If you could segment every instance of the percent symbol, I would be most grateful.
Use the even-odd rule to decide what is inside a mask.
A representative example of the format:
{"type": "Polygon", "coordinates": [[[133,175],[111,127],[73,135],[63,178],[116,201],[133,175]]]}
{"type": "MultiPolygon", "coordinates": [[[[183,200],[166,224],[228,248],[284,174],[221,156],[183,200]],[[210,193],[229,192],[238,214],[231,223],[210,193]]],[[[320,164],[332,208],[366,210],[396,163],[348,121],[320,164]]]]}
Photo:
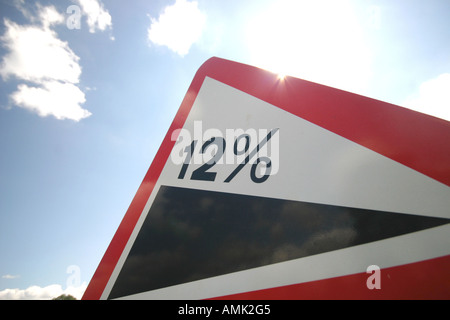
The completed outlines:
{"type": "MultiPolygon", "coordinates": [[[[261,183],[267,180],[270,175],[271,169],[271,162],[270,158],[266,157],[259,157],[253,165],[250,172],[252,181],[256,183],[261,183]],[[266,170],[265,174],[261,177],[256,177],[256,172],[257,166],[260,162],[264,162],[266,165],[266,170]]],[[[254,156],[271,138],[279,129],[277,128],[269,132],[267,136],[249,153],[243,162],[239,164],[236,168],[225,180],[226,183],[230,182],[254,156]]],[[[243,151],[237,150],[237,145],[239,140],[239,136],[236,140],[234,147],[234,154],[238,155],[242,154],[248,151],[250,142],[250,137],[246,134],[246,143],[243,151]]]]}
{"type": "MultiPolygon", "coordinates": [[[[221,158],[225,152],[226,144],[224,137],[213,137],[205,142],[202,146],[200,151],[204,154],[207,149],[215,145],[217,148],[215,155],[208,161],[192,172],[190,180],[214,181],[218,172],[210,171],[210,170],[221,158]]],[[[270,158],[265,156],[257,158],[250,171],[250,176],[253,182],[257,183],[261,183],[267,180],[270,175],[272,166],[270,158]],[[265,164],[265,173],[260,177],[257,176],[256,171],[258,166],[261,162],[265,164]]],[[[225,180],[224,183],[229,183],[243,168],[263,147],[276,133],[280,129],[277,128],[270,131],[266,137],[262,140],[258,144],[232,172],[225,180]]],[[[233,149],[235,156],[243,155],[249,151],[250,141],[250,135],[244,134],[236,138],[233,149]],[[245,146],[243,150],[238,150],[238,142],[245,137],[245,146]]],[[[187,154],[178,177],[178,179],[183,179],[191,162],[191,159],[197,144],[197,140],[193,140],[191,144],[185,147],[184,152],[187,154]]]]}

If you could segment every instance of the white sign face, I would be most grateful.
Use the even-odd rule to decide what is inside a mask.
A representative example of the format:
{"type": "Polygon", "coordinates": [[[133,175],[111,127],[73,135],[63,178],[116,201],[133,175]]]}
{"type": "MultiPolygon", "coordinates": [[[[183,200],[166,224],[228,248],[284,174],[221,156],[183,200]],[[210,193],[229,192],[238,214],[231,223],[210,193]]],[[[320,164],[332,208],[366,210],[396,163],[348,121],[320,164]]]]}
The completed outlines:
{"type": "Polygon", "coordinates": [[[217,297],[364,272],[372,263],[385,268],[443,256],[449,253],[450,190],[448,186],[369,149],[244,92],[206,76],[183,127],[172,134],[176,142],[142,213],[100,298],[165,299],[200,299],[217,297]]]}
{"type": "MultiPolygon", "coordinates": [[[[172,151],[171,160],[167,162],[159,182],[164,185],[209,190],[317,203],[437,217],[450,218],[450,191],[448,187],[426,176],[305,120],[229,86],[207,77],[202,86],[181,133],[180,142],[172,151]],[[215,180],[209,181],[192,179],[192,173],[212,158],[208,148],[203,155],[200,151],[202,145],[212,137],[225,138],[225,151],[214,166],[207,171],[216,173],[215,180]],[[244,155],[236,156],[233,149],[237,136],[248,132],[250,139],[249,151],[253,150],[273,129],[277,130],[270,139],[240,172],[229,183],[224,182],[242,161],[244,155]],[[251,178],[252,165],[259,157],[268,157],[271,161],[272,170],[269,177],[263,183],[255,183],[251,178]],[[183,179],[178,179],[182,166],[180,162],[186,158],[186,152],[182,151],[191,144],[193,139],[198,141],[190,164],[183,179]]],[[[263,162],[258,167],[257,177],[262,177],[261,171],[265,172],[263,162]]],[[[240,139],[238,147],[240,151],[245,149],[245,139],[240,139]]]]}

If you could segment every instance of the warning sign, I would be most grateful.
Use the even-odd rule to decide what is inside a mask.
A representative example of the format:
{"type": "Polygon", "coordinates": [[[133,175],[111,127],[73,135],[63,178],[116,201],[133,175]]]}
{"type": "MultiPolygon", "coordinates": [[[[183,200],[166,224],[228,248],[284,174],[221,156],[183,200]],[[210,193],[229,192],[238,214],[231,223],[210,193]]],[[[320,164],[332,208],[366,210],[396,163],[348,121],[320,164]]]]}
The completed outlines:
{"type": "Polygon", "coordinates": [[[291,77],[281,79],[268,71],[213,57],[199,69],[158,153],[85,293],[84,299],[202,299],[215,298],[280,299],[342,297],[342,286],[346,286],[347,298],[450,298],[448,270],[450,263],[450,153],[446,142],[450,141],[450,123],[389,104],[291,77]],[[399,275],[379,287],[366,285],[371,265],[376,265],[382,277],[388,273],[399,275]]]}

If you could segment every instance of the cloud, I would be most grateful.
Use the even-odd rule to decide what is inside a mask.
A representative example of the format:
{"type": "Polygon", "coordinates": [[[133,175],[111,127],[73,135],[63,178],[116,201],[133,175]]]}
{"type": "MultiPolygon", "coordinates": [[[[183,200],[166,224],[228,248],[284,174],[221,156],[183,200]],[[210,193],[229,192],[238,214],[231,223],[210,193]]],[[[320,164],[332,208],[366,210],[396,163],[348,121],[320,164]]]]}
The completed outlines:
{"type": "Polygon", "coordinates": [[[0,70],[0,74],[5,80],[12,76],[28,81],[37,82],[47,79],[51,79],[74,83],[78,83],[81,72],[81,68],[78,63],[79,59],[70,48],[67,43],[60,40],[57,36],[56,32],[46,27],[36,26],[22,26],[5,19],[6,32],[1,38],[4,44],[9,50],[8,54],[4,56],[0,70]]]}
{"type": "Polygon", "coordinates": [[[61,285],[57,284],[46,286],[47,287],[32,286],[26,289],[7,289],[0,291],[0,300],[49,300],[57,297],[63,294],[73,295],[77,299],[81,299],[83,294],[86,289],[87,285],[84,283],[77,287],[68,287],[64,290],[61,285]]]}
{"type": "Polygon", "coordinates": [[[42,23],[45,28],[49,28],[50,26],[60,24],[64,22],[65,20],[63,15],[62,15],[58,12],[57,11],[54,6],[43,7],[39,4],[38,3],[39,11],[39,18],[42,22],[42,23]]]}
{"type": "Polygon", "coordinates": [[[98,30],[100,31],[104,31],[112,28],[112,20],[111,16],[108,11],[104,7],[103,2],[96,0],[75,0],[80,5],[83,12],[87,17],[87,23],[89,27],[89,32],[94,33],[98,30]]]}
{"type": "Polygon", "coordinates": [[[72,50],[66,42],[59,39],[57,33],[50,27],[64,23],[64,17],[52,6],[44,7],[37,3],[37,15],[32,15],[30,11],[23,7],[23,2],[18,0],[17,4],[20,11],[34,24],[26,25],[20,25],[7,19],[4,20],[5,32],[0,38],[1,42],[8,52],[4,55],[0,65],[0,75],[4,81],[14,78],[26,83],[19,83],[17,90],[9,96],[15,105],[35,112],[41,116],[54,116],[58,119],[69,119],[77,121],[90,116],[90,112],[80,106],[86,101],[84,93],[77,87],[82,72],[78,57],[72,50]]]}
{"type": "Polygon", "coordinates": [[[404,101],[403,105],[408,108],[450,121],[450,73],[443,73],[437,77],[424,82],[420,85],[418,93],[409,97],[404,101]]]}
{"type": "Polygon", "coordinates": [[[189,51],[191,46],[200,39],[206,21],[206,17],[198,8],[198,2],[189,2],[185,0],[176,0],[176,4],[166,7],[158,19],[151,18],[151,24],[148,30],[148,39],[153,43],[157,45],[166,46],[173,51],[182,56],[186,55],[189,51]]]}
{"type": "Polygon", "coordinates": [[[24,84],[18,85],[18,90],[10,96],[16,105],[35,112],[39,115],[43,117],[51,115],[58,119],[71,119],[77,121],[90,116],[90,112],[80,107],[80,104],[82,104],[86,101],[84,93],[75,85],[67,82],[63,83],[56,81],[44,81],[40,87],[31,87],[24,84]]]}
{"type": "Polygon", "coordinates": [[[15,279],[20,278],[20,275],[15,275],[5,274],[7,275],[3,275],[2,278],[5,279],[15,279]]]}

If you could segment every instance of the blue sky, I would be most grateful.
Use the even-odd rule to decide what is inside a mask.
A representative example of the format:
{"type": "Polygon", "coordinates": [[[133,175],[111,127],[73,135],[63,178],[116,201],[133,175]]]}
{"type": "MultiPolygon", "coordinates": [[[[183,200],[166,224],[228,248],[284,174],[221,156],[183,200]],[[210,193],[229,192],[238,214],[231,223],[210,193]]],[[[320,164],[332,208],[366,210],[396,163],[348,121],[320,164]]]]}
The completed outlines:
{"type": "Polygon", "coordinates": [[[351,1],[321,0],[317,1],[271,0],[220,1],[216,0],[132,0],[66,0],[56,1],[0,0],[0,299],[47,298],[65,292],[79,296],[91,278],[144,176],[178,108],[197,69],[211,56],[229,59],[324,84],[418,110],[450,121],[450,2],[446,0],[367,0],[351,1]]]}

